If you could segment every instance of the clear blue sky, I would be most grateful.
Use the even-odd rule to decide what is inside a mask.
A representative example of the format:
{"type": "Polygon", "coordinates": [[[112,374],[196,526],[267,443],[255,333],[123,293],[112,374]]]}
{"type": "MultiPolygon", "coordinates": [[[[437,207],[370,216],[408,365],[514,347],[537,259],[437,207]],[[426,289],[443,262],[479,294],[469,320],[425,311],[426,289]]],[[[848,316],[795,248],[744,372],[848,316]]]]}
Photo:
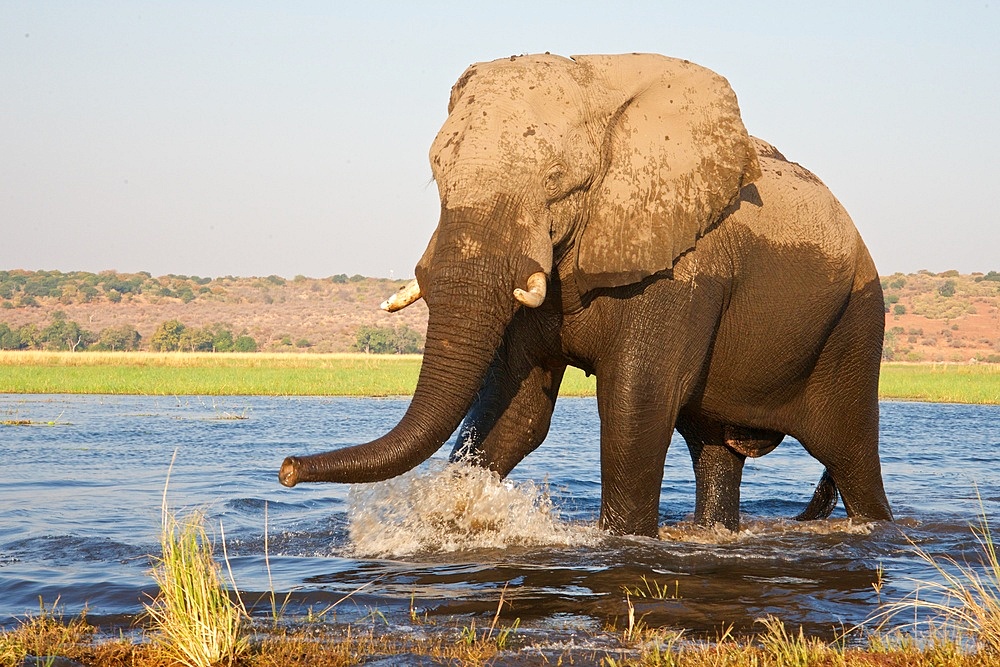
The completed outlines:
{"type": "Polygon", "coordinates": [[[437,200],[426,155],[445,114],[450,86],[469,63],[544,50],[564,55],[642,51],[687,58],[724,74],[737,92],[747,128],[818,174],[845,204],[865,238],[881,272],[958,269],[963,272],[1000,270],[1000,220],[995,199],[1000,188],[1000,1],[893,2],[520,2],[43,2],[4,2],[0,22],[0,268],[140,271],[214,276],[355,274],[409,277],[437,221],[437,200]]]}

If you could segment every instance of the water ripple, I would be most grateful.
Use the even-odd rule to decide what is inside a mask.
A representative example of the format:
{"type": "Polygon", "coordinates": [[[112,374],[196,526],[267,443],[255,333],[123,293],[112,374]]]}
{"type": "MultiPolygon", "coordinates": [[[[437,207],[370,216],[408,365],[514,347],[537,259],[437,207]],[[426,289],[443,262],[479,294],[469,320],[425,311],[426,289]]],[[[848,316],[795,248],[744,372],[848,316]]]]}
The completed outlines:
{"type": "Polygon", "coordinates": [[[940,576],[914,550],[975,562],[978,545],[970,529],[984,511],[993,521],[1000,510],[1000,407],[887,402],[881,405],[883,475],[896,523],[859,524],[848,520],[841,506],[828,521],[800,523],[789,520],[807,504],[823,468],[791,437],[768,456],[747,461],[742,489],[742,529],[736,533],[693,527],[694,483],[690,459],[679,435],[667,456],[660,508],[661,539],[608,536],[595,528],[600,508],[599,423],[594,399],[560,399],[547,441],[502,482],[478,470],[456,472],[445,464],[447,447],[411,474],[386,483],[356,487],[316,484],[285,489],[276,483],[277,467],[287,454],[315,452],[376,438],[397,422],[407,407],[405,399],[0,396],[0,410],[27,420],[66,422],[58,428],[6,429],[0,458],[6,470],[29,471],[0,481],[0,624],[58,598],[66,613],[129,619],[153,593],[149,555],[157,550],[161,502],[171,457],[177,452],[167,496],[175,512],[205,511],[210,533],[219,541],[224,527],[233,574],[259,614],[268,614],[271,589],[292,614],[321,610],[351,595],[337,610],[338,623],[365,616],[375,609],[404,626],[412,610],[446,617],[494,613],[502,589],[525,633],[560,627],[598,628],[626,615],[625,590],[645,621],[712,635],[725,623],[750,629],[759,616],[771,613],[816,633],[864,621],[885,600],[911,593],[916,581],[940,576]],[[228,412],[248,419],[222,420],[228,412]]]}

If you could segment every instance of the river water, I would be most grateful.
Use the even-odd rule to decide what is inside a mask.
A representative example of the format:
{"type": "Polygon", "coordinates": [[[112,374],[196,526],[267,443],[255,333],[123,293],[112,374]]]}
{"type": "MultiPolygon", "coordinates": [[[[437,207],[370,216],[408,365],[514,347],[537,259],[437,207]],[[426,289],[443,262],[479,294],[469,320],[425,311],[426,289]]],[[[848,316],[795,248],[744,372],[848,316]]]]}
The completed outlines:
{"type": "Polygon", "coordinates": [[[712,637],[730,624],[736,632],[751,630],[756,619],[771,614],[819,635],[863,623],[886,602],[912,593],[918,581],[940,581],[940,575],[914,551],[977,562],[978,546],[970,527],[985,514],[995,527],[1000,508],[1000,407],[888,402],[882,404],[882,470],[897,522],[856,526],[839,506],[831,520],[803,523],[789,521],[809,500],[822,468],[791,438],[768,456],[747,462],[742,491],[743,528],[738,534],[698,529],[686,522],[694,508],[694,482],[686,447],[678,435],[668,455],[661,503],[661,539],[609,537],[595,529],[600,497],[597,408],[594,399],[560,399],[547,441],[502,483],[478,471],[446,466],[447,446],[416,471],[382,484],[355,486],[312,484],[285,490],[275,477],[283,456],[324,450],[372,439],[397,423],[408,399],[76,396],[0,395],[0,490],[0,626],[55,602],[67,616],[83,611],[100,623],[128,625],[156,591],[149,573],[158,542],[162,493],[176,451],[166,499],[175,512],[203,509],[218,542],[223,528],[234,581],[258,615],[271,613],[270,590],[289,618],[312,614],[333,623],[384,622],[405,632],[412,613],[458,627],[475,618],[491,618],[505,586],[504,619],[520,618],[521,632],[566,636],[622,624],[627,610],[624,586],[644,622],[712,637]],[[641,597],[634,589],[661,591],[660,599],[641,597]]]}

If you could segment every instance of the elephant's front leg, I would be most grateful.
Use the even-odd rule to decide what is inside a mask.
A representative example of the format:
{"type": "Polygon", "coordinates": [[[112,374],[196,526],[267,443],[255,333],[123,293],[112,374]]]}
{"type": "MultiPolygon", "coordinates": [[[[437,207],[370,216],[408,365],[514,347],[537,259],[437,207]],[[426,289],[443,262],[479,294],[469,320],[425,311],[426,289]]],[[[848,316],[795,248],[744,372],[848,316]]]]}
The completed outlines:
{"type": "Polygon", "coordinates": [[[490,469],[505,477],[528,454],[540,445],[547,434],[565,367],[564,363],[539,359],[539,335],[530,335],[536,331],[516,319],[491,365],[483,384],[457,435],[451,457],[452,461],[465,460],[490,469]]]}
{"type": "Polygon", "coordinates": [[[602,528],[617,534],[634,534],[656,537],[658,533],[659,503],[665,457],[673,428],[676,408],[671,411],[669,400],[657,389],[644,382],[623,381],[614,377],[603,377],[598,373],[598,404],[601,421],[601,452],[602,494],[600,524],[602,528]]]}
{"type": "Polygon", "coordinates": [[[487,381],[457,434],[451,460],[466,460],[490,469],[505,477],[528,454],[541,444],[548,432],[558,390],[565,367],[555,368],[535,367],[517,384],[495,376],[487,381]]]}

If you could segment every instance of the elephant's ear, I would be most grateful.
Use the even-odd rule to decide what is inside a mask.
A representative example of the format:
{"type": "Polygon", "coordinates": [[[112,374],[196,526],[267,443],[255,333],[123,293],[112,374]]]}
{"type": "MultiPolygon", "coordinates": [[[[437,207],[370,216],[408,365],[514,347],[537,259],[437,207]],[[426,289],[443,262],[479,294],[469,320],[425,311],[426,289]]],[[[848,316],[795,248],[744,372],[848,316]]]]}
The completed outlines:
{"type": "Polygon", "coordinates": [[[592,70],[591,80],[622,100],[610,116],[603,147],[604,175],[591,189],[589,215],[577,244],[577,282],[582,294],[595,288],[622,286],[667,269],[719,220],[725,209],[736,201],[741,188],[761,176],[753,146],[741,119],[736,97],[725,78],[689,62],[652,55],[635,54],[623,56],[576,56],[576,63],[592,70]]]}

